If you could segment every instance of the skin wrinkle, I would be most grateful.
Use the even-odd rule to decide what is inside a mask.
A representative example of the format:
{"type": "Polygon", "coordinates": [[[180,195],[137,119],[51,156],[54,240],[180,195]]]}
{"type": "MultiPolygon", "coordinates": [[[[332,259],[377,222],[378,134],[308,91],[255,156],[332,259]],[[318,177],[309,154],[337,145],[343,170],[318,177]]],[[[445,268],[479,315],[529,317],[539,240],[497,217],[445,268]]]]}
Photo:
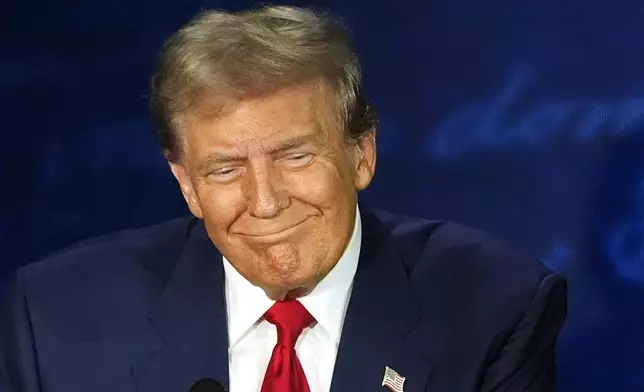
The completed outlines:
{"type": "Polygon", "coordinates": [[[203,219],[212,241],[238,272],[253,284],[262,288],[271,299],[280,299],[309,292],[335,266],[348,242],[354,223],[357,192],[369,185],[375,169],[375,140],[372,134],[347,144],[339,119],[332,89],[316,81],[294,86],[290,86],[259,97],[230,101],[218,115],[201,117],[196,113],[184,116],[184,154],[180,162],[169,162],[193,214],[203,219]],[[222,160],[223,155],[234,160],[222,160]]]}

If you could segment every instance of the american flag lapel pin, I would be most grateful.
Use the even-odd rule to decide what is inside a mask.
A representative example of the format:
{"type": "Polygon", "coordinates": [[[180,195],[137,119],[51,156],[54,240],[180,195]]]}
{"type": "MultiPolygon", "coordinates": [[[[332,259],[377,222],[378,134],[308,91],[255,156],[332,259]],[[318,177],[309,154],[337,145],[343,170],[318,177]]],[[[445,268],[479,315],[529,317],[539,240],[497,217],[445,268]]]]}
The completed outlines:
{"type": "Polygon", "coordinates": [[[382,382],[382,386],[387,386],[391,391],[396,392],[403,392],[403,386],[406,379],[407,378],[403,377],[394,370],[387,366],[385,369],[384,376],[382,382]]]}

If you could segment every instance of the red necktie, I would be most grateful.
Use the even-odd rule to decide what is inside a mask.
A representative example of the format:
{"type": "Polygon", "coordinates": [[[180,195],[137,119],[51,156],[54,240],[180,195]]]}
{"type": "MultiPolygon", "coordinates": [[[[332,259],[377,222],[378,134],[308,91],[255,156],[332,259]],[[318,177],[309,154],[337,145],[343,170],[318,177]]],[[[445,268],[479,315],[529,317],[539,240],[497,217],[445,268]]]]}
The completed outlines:
{"type": "Polygon", "coordinates": [[[314,319],[301,303],[295,300],[277,302],[268,310],[264,316],[266,320],[277,327],[278,339],[268,366],[262,386],[261,392],[310,392],[307,380],[295,350],[295,344],[303,329],[311,325],[314,319]]]}

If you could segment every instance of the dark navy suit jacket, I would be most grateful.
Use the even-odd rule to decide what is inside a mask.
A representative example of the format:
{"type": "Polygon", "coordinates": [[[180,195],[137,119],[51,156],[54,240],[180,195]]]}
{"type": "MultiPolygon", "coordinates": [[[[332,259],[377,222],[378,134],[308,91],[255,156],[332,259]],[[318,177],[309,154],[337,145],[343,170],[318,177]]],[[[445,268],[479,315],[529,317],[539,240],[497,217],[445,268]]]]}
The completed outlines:
{"type": "MultiPolygon", "coordinates": [[[[25,392],[184,392],[201,377],[212,377],[228,385],[228,353],[222,258],[208,237],[201,220],[183,218],[149,228],[124,231],[84,243],[18,270],[0,315],[0,392],[25,392]]],[[[404,392],[512,391],[552,391],[554,382],[554,346],[566,312],[566,282],[542,265],[508,249],[479,232],[457,225],[363,211],[362,251],[342,334],[331,388],[333,392],[380,391],[386,365],[405,377],[404,392]]]]}

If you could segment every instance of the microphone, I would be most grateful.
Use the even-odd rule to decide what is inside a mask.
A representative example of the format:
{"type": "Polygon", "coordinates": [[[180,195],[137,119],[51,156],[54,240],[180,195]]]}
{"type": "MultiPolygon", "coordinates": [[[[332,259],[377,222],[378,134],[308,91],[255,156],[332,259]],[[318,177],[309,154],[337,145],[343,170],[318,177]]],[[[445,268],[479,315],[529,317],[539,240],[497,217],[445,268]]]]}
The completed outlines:
{"type": "Polygon", "coordinates": [[[194,383],[188,392],[226,392],[224,386],[218,381],[214,379],[210,378],[202,378],[194,383]]]}

